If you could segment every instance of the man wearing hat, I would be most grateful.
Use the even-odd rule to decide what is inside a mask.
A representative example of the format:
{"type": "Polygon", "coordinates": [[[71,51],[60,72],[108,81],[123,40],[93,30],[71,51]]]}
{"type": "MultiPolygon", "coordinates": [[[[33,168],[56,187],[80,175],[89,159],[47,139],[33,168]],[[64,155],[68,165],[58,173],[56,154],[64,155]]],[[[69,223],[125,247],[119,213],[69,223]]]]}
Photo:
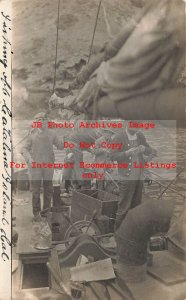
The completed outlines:
{"type": "Polygon", "coordinates": [[[120,193],[120,200],[118,204],[118,208],[116,216],[116,221],[115,228],[117,229],[127,214],[129,210],[140,204],[142,199],[143,179],[144,179],[143,170],[140,168],[134,168],[132,163],[136,162],[138,165],[140,162],[144,162],[144,155],[148,156],[156,152],[147,142],[145,137],[143,133],[137,129],[129,127],[129,122],[127,121],[124,131],[120,133],[115,135],[112,139],[113,143],[121,142],[123,146],[121,151],[116,151],[111,153],[111,158],[119,163],[127,163],[128,167],[118,169],[119,180],[118,182],[120,193]]]}
{"type": "MultiPolygon", "coordinates": [[[[29,166],[32,162],[41,163],[54,163],[55,159],[53,145],[62,150],[64,147],[64,142],[62,138],[58,138],[55,134],[53,130],[49,131],[48,126],[48,121],[46,113],[42,112],[37,114],[34,118],[36,122],[41,122],[42,126],[39,128],[33,129],[29,135],[21,151],[21,152],[29,166]]],[[[43,209],[51,208],[51,202],[53,191],[52,181],[53,177],[54,169],[52,168],[31,168],[32,193],[32,207],[35,220],[39,214],[41,210],[40,192],[41,184],[42,179],[43,181],[43,209]]]]}

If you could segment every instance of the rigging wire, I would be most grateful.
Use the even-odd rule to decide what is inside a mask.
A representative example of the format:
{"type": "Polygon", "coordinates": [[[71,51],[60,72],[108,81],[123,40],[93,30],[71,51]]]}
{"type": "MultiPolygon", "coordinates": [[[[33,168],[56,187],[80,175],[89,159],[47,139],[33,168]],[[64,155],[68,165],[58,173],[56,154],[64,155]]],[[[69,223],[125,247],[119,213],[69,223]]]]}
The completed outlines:
{"type": "Polygon", "coordinates": [[[90,48],[89,55],[87,63],[89,63],[91,57],[93,44],[96,31],[98,19],[101,6],[102,0],[100,0],[97,11],[96,19],[94,28],[92,37],[91,44],[90,48]]]}
{"type": "Polygon", "coordinates": [[[56,74],[57,64],[58,48],[58,44],[59,28],[59,20],[60,4],[60,0],[58,0],[58,9],[57,22],[57,26],[56,41],[55,56],[54,70],[54,74],[53,87],[53,92],[54,94],[56,83],[56,74]]]}
{"type": "Polygon", "coordinates": [[[107,14],[106,9],[104,5],[104,1],[102,1],[103,14],[106,27],[108,36],[110,37],[108,38],[113,38],[112,29],[111,31],[111,26],[110,26],[107,14]]]}

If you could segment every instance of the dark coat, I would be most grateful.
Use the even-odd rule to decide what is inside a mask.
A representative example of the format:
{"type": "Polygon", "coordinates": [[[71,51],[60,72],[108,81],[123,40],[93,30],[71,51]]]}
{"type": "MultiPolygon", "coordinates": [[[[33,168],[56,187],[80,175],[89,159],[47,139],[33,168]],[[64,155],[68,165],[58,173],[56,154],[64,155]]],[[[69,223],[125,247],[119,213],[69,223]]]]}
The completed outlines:
{"type": "MultiPolygon", "coordinates": [[[[113,136],[112,141],[112,143],[122,143],[122,148],[121,150],[116,152],[112,152],[112,156],[111,154],[112,159],[117,161],[119,163],[126,163],[128,166],[128,168],[119,168],[119,174],[122,176],[130,176],[132,164],[132,156],[128,156],[126,155],[126,151],[132,148],[132,146],[130,142],[126,133],[127,132],[121,132],[123,133],[119,133],[113,136]]],[[[145,137],[142,132],[138,131],[136,135],[137,135],[137,142],[138,146],[141,145],[145,146],[145,149],[144,154],[139,153],[139,162],[145,163],[144,162],[143,154],[149,156],[147,155],[149,155],[153,153],[153,150],[147,142],[145,137]]]]}

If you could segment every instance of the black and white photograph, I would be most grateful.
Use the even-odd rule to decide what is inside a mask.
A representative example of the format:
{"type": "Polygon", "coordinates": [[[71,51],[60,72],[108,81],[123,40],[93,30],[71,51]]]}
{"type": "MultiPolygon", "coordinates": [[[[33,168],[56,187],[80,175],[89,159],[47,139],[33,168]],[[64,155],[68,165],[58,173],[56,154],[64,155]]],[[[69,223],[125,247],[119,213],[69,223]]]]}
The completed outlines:
{"type": "Polygon", "coordinates": [[[0,116],[1,122],[0,161],[0,300],[186,300],[186,13],[186,1],[181,0],[0,0],[0,90],[1,100],[0,116]]]}

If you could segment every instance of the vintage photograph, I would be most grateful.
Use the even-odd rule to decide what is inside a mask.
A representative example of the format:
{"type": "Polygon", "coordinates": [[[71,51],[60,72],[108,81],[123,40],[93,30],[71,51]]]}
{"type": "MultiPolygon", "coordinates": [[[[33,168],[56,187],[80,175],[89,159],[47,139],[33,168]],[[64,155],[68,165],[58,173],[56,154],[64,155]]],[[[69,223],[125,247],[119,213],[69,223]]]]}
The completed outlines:
{"type": "Polygon", "coordinates": [[[2,259],[11,262],[11,285],[10,298],[0,298],[0,300],[66,300],[70,299],[93,300],[186,300],[186,105],[186,3],[182,0],[11,0],[11,29],[10,16],[1,10],[2,43],[0,52],[2,96],[3,152],[5,173],[2,177],[3,204],[1,224],[2,259]],[[9,200],[10,204],[11,243],[5,231],[5,225],[10,225],[5,207],[9,200]],[[9,42],[7,30],[11,31],[11,63],[7,57],[9,42]],[[7,66],[11,65],[11,82],[8,83],[7,66]],[[11,260],[6,253],[6,243],[11,247],[11,260]],[[11,119],[11,131],[6,127],[8,115],[11,119]],[[10,202],[6,190],[10,182],[11,197],[10,202]],[[11,147],[3,140],[11,135],[11,147]],[[10,149],[11,157],[5,155],[10,149]],[[11,107],[8,100],[11,95],[11,107]]]}

